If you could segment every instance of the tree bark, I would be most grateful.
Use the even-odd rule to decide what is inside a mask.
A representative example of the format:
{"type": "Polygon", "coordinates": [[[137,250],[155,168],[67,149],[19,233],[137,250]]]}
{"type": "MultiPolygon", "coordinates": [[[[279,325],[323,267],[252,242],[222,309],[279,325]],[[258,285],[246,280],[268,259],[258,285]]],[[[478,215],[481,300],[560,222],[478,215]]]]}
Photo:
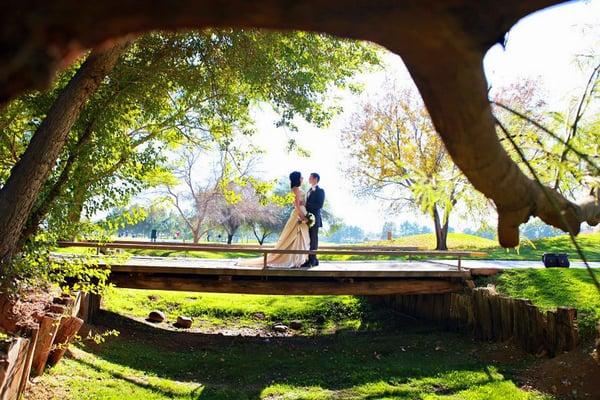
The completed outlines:
{"type": "Polygon", "coordinates": [[[197,231],[192,231],[193,237],[193,242],[194,244],[198,244],[200,240],[200,233],[197,231]]]}
{"type": "Polygon", "coordinates": [[[82,148],[90,142],[95,124],[96,118],[93,118],[79,138],[73,150],[69,155],[65,163],[63,170],[46,195],[35,209],[31,213],[24,229],[21,234],[19,247],[29,238],[37,232],[42,221],[48,213],[53,203],[63,192],[68,181],[70,174],[77,159],[81,152],[82,148]]]}
{"type": "Polygon", "coordinates": [[[13,168],[10,176],[0,191],[0,256],[0,260],[7,261],[13,253],[34,203],[43,185],[47,179],[66,141],[70,131],[90,95],[97,89],[107,74],[115,65],[119,57],[130,43],[124,40],[105,50],[96,50],[91,53],[68,84],[62,91],[48,112],[46,117],[32,138],[26,150],[19,161],[13,168]]]}
{"type": "Polygon", "coordinates": [[[435,205],[432,213],[434,222],[436,238],[436,246],[435,250],[439,250],[444,251],[448,250],[447,243],[447,239],[449,224],[449,219],[447,213],[444,221],[442,222],[440,218],[439,211],[435,205]]]}

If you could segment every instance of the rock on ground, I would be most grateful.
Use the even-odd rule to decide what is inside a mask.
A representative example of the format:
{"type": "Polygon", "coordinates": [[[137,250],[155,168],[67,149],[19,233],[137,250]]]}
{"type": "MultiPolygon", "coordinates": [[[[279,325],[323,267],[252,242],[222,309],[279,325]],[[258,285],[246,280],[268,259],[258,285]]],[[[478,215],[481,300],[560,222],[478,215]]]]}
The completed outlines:
{"type": "Polygon", "coordinates": [[[166,317],[164,313],[162,311],[156,310],[154,310],[149,313],[148,320],[151,322],[160,323],[164,321],[165,321],[166,317]]]}
{"type": "Polygon", "coordinates": [[[192,326],[192,322],[193,322],[192,318],[184,316],[179,316],[176,321],[175,326],[179,328],[188,329],[192,326]]]}
{"type": "Polygon", "coordinates": [[[295,320],[290,322],[290,328],[294,330],[300,330],[302,327],[302,322],[298,320],[295,320]]]}

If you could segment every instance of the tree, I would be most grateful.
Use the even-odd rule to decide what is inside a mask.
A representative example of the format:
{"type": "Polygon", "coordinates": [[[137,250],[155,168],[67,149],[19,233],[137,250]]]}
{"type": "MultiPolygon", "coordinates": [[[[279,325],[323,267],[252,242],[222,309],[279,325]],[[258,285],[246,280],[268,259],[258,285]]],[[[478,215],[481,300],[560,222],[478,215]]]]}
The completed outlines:
{"type": "Polygon", "coordinates": [[[365,232],[361,228],[357,226],[347,225],[343,223],[338,226],[336,230],[330,234],[325,236],[327,240],[336,243],[355,243],[364,241],[365,237],[365,232]]]}
{"type": "Polygon", "coordinates": [[[285,224],[290,216],[285,207],[270,201],[268,204],[260,206],[249,222],[253,234],[260,245],[263,245],[266,240],[271,236],[282,231],[285,224]]]}
{"type": "MultiPolygon", "coordinates": [[[[20,234],[22,242],[35,233],[42,221],[55,230],[65,230],[67,224],[76,225],[83,213],[90,216],[97,212],[124,205],[131,196],[157,181],[153,178],[161,169],[165,150],[174,143],[184,139],[199,142],[210,140],[228,141],[227,136],[235,129],[251,133],[250,108],[257,103],[270,102],[281,115],[281,124],[288,124],[297,114],[316,124],[325,124],[336,109],[323,104],[329,86],[345,86],[349,77],[358,69],[378,61],[373,47],[314,34],[292,33],[282,35],[251,30],[213,30],[200,33],[164,34],[156,33],[145,35],[134,43],[108,77],[90,91],[89,100],[70,130],[67,145],[54,166],[54,159],[48,161],[54,172],[43,189],[33,195],[36,203],[28,219],[27,228],[20,234]],[[311,57],[305,57],[307,50],[311,57]]],[[[0,125],[6,123],[12,133],[0,150],[6,149],[11,156],[6,159],[17,161],[28,144],[30,135],[18,129],[43,118],[63,88],[70,84],[71,71],[67,71],[50,92],[27,95],[8,105],[6,114],[0,117],[0,125]]],[[[8,171],[12,164],[1,165],[0,178],[8,179],[8,171]]],[[[55,141],[58,152],[64,142],[55,141]]]]}
{"type": "Polygon", "coordinates": [[[123,41],[106,50],[93,51],[58,96],[42,122],[36,130],[24,153],[20,156],[19,161],[12,167],[10,175],[0,190],[0,259],[0,263],[8,260],[14,251],[37,196],[49,175],[74,123],[89,97],[101,83],[108,72],[112,69],[129,42],[123,41]]]}
{"type": "MultiPolygon", "coordinates": [[[[494,96],[494,112],[500,123],[520,149],[539,179],[567,198],[575,198],[594,190],[594,177],[600,173],[598,166],[600,147],[600,134],[597,128],[600,123],[594,100],[600,97],[600,60],[598,65],[589,68],[591,73],[582,94],[568,98],[566,110],[553,110],[544,101],[544,89],[539,81],[528,80],[497,89],[494,96]]],[[[500,130],[499,135],[509,154],[526,169],[524,162],[511,146],[506,134],[500,130]]]]}
{"type": "Polygon", "coordinates": [[[168,208],[164,198],[146,205],[140,204],[135,204],[126,208],[121,208],[112,210],[102,223],[108,231],[115,231],[120,236],[148,237],[152,229],[156,229],[160,234],[179,239],[191,239],[191,234],[186,235],[187,227],[184,221],[177,212],[168,208]]]}
{"type": "Polygon", "coordinates": [[[452,158],[474,187],[495,203],[498,213],[498,238],[502,246],[510,247],[519,244],[519,225],[535,214],[547,223],[574,234],[578,234],[582,221],[594,225],[600,223],[600,192],[596,191],[576,203],[568,200],[552,188],[544,187],[521,171],[499,142],[488,96],[489,88],[483,68],[483,55],[521,18],[559,1],[528,2],[516,1],[465,1],[457,3],[456,7],[437,8],[437,2],[421,2],[413,7],[372,6],[368,0],[350,3],[341,1],[327,2],[310,7],[290,7],[288,3],[256,1],[223,8],[219,3],[207,5],[187,0],[178,6],[157,2],[132,7],[129,3],[111,3],[92,9],[72,0],[64,8],[67,12],[49,13],[45,3],[32,8],[29,3],[15,2],[3,14],[8,62],[1,66],[0,105],[27,89],[41,87],[60,65],[66,65],[73,56],[73,50],[101,44],[127,34],[156,29],[176,30],[212,26],[249,26],[273,29],[302,29],[375,41],[404,57],[408,69],[423,97],[434,123],[452,158]],[[38,21],[30,26],[14,24],[16,20],[38,21]]]}
{"type": "Polygon", "coordinates": [[[396,229],[396,224],[391,221],[387,221],[383,224],[381,232],[380,237],[383,240],[387,240],[388,236],[391,233],[393,236],[396,229]]]}
{"type": "Polygon", "coordinates": [[[219,188],[223,178],[223,170],[218,167],[218,164],[213,168],[211,176],[206,178],[202,184],[194,177],[193,172],[198,162],[198,159],[201,153],[196,150],[185,149],[181,152],[182,160],[182,165],[175,171],[175,175],[179,180],[166,184],[165,187],[172,204],[186,224],[192,235],[193,243],[197,244],[202,236],[211,230],[214,222],[214,214],[216,210],[216,204],[220,195],[219,188]],[[180,183],[182,187],[178,187],[180,183]]]}
{"type": "Polygon", "coordinates": [[[354,161],[346,171],[359,182],[357,194],[364,196],[375,196],[387,202],[391,210],[400,210],[407,207],[418,210],[430,216],[433,220],[437,250],[447,250],[447,237],[450,217],[453,207],[465,194],[469,188],[468,182],[453,163],[436,133],[425,107],[412,89],[397,89],[388,85],[387,91],[376,101],[369,101],[364,104],[359,112],[355,113],[344,133],[344,140],[349,143],[348,150],[350,158],[354,161]]]}
{"type": "Polygon", "coordinates": [[[429,228],[420,224],[407,221],[402,222],[396,231],[399,236],[407,236],[420,234],[429,233],[433,231],[429,228]]]}
{"type": "Polygon", "coordinates": [[[223,228],[227,236],[227,244],[231,244],[234,236],[241,227],[245,225],[259,212],[260,208],[255,193],[254,188],[249,184],[242,186],[230,181],[225,190],[216,196],[213,218],[216,224],[223,228]],[[235,198],[227,195],[233,191],[235,198]]]}

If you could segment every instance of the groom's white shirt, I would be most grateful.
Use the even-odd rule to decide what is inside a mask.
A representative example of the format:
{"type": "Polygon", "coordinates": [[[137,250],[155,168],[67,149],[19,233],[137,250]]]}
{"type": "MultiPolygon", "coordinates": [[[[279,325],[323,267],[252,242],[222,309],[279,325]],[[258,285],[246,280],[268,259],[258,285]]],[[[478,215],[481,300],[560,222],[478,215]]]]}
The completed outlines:
{"type": "Polygon", "coordinates": [[[313,185],[315,186],[311,186],[311,188],[307,191],[305,199],[305,204],[308,200],[308,199],[310,196],[316,189],[318,185],[313,185]]]}

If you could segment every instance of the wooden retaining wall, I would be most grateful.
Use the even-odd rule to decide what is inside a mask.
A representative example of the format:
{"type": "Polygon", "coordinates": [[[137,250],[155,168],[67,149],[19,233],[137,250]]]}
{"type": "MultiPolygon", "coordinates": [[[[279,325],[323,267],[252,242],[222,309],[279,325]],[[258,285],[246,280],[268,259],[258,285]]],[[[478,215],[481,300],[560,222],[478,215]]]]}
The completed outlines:
{"type": "MultiPolygon", "coordinates": [[[[84,322],[79,316],[82,302],[88,301],[89,296],[79,293],[73,295],[64,294],[53,299],[52,303],[47,305],[43,311],[31,316],[35,322],[24,327],[14,323],[14,315],[8,311],[0,316],[0,332],[10,335],[8,339],[0,341],[0,400],[18,400],[27,386],[30,376],[38,376],[42,374],[47,366],[53,366],[60,361],[66,351],[68,346],[74,339],[84,322]]],[[[9,304],[10,300],[6,297],[1,300],[4,309],[10,310],[9,304]]]]}
{"type": "Polygon", "coordinates": [[[470,332],[476,339],[502,342],[511,341],[527,352],[535,354],[547,354],[551,356],[574,349],[579,341],[576,310],[572,308],[560,307],[555,310],[543,311],[526,299],[516,299],[497,294],[493,288],[476,288],[463,293],[458,293],[427,295],[402,295],[382,296],[379,300],[401,312],[415,317],[440,324],[446,329],[453,331],[470,332]]]}

